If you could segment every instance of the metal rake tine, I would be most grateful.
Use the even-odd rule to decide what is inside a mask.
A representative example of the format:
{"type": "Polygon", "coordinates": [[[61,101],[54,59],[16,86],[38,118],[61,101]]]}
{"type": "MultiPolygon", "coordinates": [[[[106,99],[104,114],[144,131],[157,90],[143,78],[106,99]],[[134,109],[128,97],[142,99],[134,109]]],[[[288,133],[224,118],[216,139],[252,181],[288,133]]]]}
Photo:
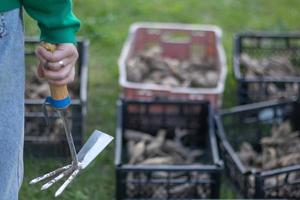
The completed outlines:
{"type": "Polygon", "coordinates": [[[43,108],[44,117],[46,124],[46,125],[48,128],[50,124],[49,119],[47,107],[47,103],[45,102],[44,101],[43,108]]]}
{"type": "Polygon", "coordinates": [[[70,176],[57,191],[56,190],[55,197],[56,197],[60,195],[64,190],[74,179],[77,175],[79,173],[80,169],[76,169],[70,176]]]}
{"type": "Polygon", "coordinates": [[[70,168],[68,169],[57,176],[53,179],[48,182],[41,187],[41,190],[45,190],[52,186],[52,185],[64,177],[69,174],[73,171],[73,168],[70,168]]]}
{"type": "Polygon", "coordinates": [[[32,180],[31,180],[30,184],[35,184],[43,180],[51,177],[65,170],[67,170],[73,165],[68,165],[57,169],[54,171],[50,172],[46,174],[36,178],[32,180]]]}

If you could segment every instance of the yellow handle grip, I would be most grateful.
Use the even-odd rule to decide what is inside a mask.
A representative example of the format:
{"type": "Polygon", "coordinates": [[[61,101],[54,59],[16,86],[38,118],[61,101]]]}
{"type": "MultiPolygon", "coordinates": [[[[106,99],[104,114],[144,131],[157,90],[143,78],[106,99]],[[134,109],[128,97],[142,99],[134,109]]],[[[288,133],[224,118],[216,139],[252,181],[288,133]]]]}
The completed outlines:
{"type": "MultiPolygon", "coordinates": [[[[49,83],[50,90],[51,94],[51,97],[55,100],[59,100],[64,99],[69,96],[69,94],[68,90],[67,85],[63,85],[59,86],[53,85],[49,83]]],[[[48,43],[42,43],[41,45],[48,51],[52,52],[53,53],[56,49],[56,45],[48,43]]]]}

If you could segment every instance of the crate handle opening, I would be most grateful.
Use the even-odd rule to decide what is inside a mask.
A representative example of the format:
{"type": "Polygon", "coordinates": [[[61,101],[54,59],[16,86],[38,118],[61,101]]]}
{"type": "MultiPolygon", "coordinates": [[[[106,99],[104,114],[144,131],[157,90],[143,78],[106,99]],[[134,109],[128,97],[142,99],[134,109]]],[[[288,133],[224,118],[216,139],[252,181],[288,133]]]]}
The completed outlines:
{"type": "Polygon", "coordinates": [[[168,32],[164,32],[161,37],[161,41],[167,43],[190,43],[191,41],[191,35],[189,33],[180,31],[166,31],[168,32]]]}

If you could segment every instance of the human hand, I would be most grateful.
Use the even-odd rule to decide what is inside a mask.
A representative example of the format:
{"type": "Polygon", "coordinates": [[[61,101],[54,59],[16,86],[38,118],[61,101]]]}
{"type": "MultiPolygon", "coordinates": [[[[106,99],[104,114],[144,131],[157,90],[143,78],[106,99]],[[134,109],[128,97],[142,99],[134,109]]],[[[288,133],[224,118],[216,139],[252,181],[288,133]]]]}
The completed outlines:
{"type": "Polygon", "coordinates": [[[40,45],[36,50],[36,54],[40,62],[37,70],[40,77],[46,78],[49,83],[53,85],[64,85],[70,83],[74,80],[75,76],[75,65],[78,55],[77,49],[74,44],[68,43],[63,44],[58,44],[56,49],[53,53],[48,51],[40,45]]]}

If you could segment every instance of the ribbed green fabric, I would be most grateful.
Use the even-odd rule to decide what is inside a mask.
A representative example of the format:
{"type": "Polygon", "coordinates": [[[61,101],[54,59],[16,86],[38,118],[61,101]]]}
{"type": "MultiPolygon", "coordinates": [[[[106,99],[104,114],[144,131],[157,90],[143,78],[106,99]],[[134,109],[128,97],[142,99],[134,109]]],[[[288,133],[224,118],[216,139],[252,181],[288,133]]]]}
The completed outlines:
{"type": "Polygon", "coordinates": [[[12,9],[20,7],[20,3],[19,0],[0,0],[0,12],[9,11],[7,10],[12,10],[12,9]]]}
{"type": "Polygon", "coordinates": [[[0,12],[8,11],[21,6],[22,5],[30,16],[36,20],[41,31],[41,40],[52,43],[76,43],[76,33],[80,27],[80,23],[78,19],[74,15],[72,11],[72,0],[1,0],[0,5],[0,12]]]}

